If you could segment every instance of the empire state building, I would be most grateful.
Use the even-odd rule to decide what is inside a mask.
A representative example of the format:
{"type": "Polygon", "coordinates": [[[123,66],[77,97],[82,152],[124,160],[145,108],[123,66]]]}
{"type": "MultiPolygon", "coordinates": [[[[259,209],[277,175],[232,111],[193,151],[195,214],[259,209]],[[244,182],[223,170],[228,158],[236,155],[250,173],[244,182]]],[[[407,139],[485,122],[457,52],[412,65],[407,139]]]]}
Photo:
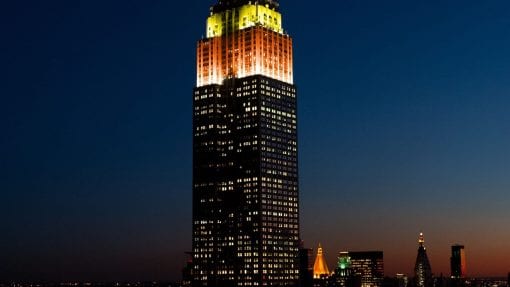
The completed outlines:
{"type": "Polygon", "coordinates": [[[292,38],[284,32],[278,1],[273,0],[219,0],[210,10],[206,25],[206,37],[197,42],[197,80],[193,95],[193,184],[192,285],[225,287],[234,286],[296,286],[299,278],[299,207],[297,141],[297,110],[296,89],[293,83],[292,38]]]}

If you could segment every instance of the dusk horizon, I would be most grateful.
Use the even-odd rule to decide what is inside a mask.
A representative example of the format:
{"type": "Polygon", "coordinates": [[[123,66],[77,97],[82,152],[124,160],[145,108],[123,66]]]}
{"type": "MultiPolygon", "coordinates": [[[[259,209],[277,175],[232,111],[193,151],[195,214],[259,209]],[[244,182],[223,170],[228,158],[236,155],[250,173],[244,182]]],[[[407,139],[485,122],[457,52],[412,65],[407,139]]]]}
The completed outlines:
{"type": "MultiPolygon", "coordinates": [[[[412,2],[398,0],[390,3],[368,0],[325,1],[321,2],[278,0],[284,28],[270,26],[282,48],[292,40],[293,52],[277,52],[293,60],[293,73],[278,71],[276,82],[246,72],[248,80],[283,89],[282,95],[296,93],[281,106],[298,107],[288,111],[289,119],[297,115],[297,125],[284,139],[297,145],[296,158],[290,153],[274,172],[297,174],[284,185],[285,209],[299,199],[297,208],[288,212],[299,214],[299,223],[283,221],[315,255],[320,242],[330,269],[335,269],[340,251],[384,251],[384,276],[393,277],[398,273],[413,277],[421,232],[433,275],[450,278],[452,246],[459,243],[465,247],[467,278],[496,277],[506,279],[510,271],[510,112],[510,1],[452,1],[412,2]],[[290,187],[299,185],[299,195],[290,187]],[[285,168],[299,162],[295,170],[285,168]]],[[[162,1],[55,1],[11,1],[4,10],[0,21],[6,28],[2,53],[3,72],[0,151],[0,218],[0,282],[131,282],[150,281],[179,282],[192,250],[193,192],[194,147],[193,118],[197,99],[211,91],[209,85],[221,81],[200,74],[196,48],[219,35],[206,30],[206,20],[218,0],[162,1]]],[[[281,246],[296,244],[295,238],[284,242],[281,246]]]]}

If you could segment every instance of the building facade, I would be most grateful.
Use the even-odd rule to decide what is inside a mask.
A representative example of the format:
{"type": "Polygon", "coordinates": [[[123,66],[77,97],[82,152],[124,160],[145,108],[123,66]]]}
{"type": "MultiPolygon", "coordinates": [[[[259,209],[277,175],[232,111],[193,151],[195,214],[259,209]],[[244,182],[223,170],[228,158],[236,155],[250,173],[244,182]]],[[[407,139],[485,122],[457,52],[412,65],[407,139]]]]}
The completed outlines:
{"type": "Polygon", "coordinates": [[[354,252],[351,251],[347,252],[339,252],[337,267],[335,271],[337,286],[354,287],[381,287],[384,277],[384,260],[382,251],[364,251],[354,252]]]}
{"type": "Polygon", "coordinates": [[[297,109],[296,90],[293,84],[292,39],[283,32],[282,19],[277,1],[220,0],[217,4],[211,7],[206,29],[207,37],[197,42],[197,85],[193,92],[193,251],[192,286],[296,286],[299,282],[299,212],[297,145],[297,109]]]}

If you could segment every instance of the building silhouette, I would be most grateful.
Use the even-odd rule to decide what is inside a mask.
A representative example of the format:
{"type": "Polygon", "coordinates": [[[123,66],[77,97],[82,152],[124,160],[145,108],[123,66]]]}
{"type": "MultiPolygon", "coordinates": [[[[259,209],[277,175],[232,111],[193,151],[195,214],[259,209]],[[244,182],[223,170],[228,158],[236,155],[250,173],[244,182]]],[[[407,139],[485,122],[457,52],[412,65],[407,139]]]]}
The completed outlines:
{"type": "Polygon", "coordinates": [[[299,250],[300,264],[300,281],[299,286],[302,287],[312,287],[313,285],[313,263],[312,259],[313,257],[313,249],[309,248],[305,248],[304,246],[301,246],[299,250]]]}
{"type": "Polygon", "coordinates": [[[461,279],[465,278],[466,274],[466,260],[465,249],[463,245],[453,245],[451,248],[451,256],[450,260],[451,266],[451,278],[454,279],[461,279]]]}
{"type": "Polygon", "coordinates": [[[182,270],[182,278],[181,287],[189,287],[191,286],[192,278],[192,272],[193,264],[192,260],[191,253],[187,252],[186,253],[189,257],[184,268],[182,270]]]}
{"type": "Polygon", "coordinates": [[[414,270],[415,277],[414,278],[414,282],[416,287],[433,287],[433,281],[431,267],[427,256],[426,249],[424,245],[425,242],[423,233],[420,233],[419,238],[419,244],[417,257],[414,270]]]}
{"type": "Polygon", "coordinates": [[[192,286],[225,287],[236,286],[296,286],[299,282],[299,222],[297,149],[297,111],[296,90],[293,83],[292,42],[291,36],[284,33],[278,2],[273,0],[248,1],[244,0],[220,0],[211,7],[206,27],[206,37],[197,42],[197,82],[193,96],[193,171],[192,286]]]}

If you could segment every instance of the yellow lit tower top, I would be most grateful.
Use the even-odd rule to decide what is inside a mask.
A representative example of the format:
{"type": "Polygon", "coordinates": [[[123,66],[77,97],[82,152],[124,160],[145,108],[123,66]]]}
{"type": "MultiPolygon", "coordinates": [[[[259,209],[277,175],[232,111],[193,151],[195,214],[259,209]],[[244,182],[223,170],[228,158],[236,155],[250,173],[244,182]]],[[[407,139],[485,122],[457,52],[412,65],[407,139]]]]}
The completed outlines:
{"type": "Polygon", "coordinates": [[[216,5],[211,8],[211,13],[207,20],[207,38],[215,37],[241,30],[255,26],[261,26],[283,35],[282,20],[282,15],[277,11],[278,5],[275,1],[221,1],[216,5]]]}
{"type": "Polygon", "coordinates": [[[223,80],[233,77],[240,78],[255,75],[262,75],[291,84],[293,83],[292,39],[284,32],[282,24],[282,16],[279,10],[279,2],[272,0],[220,0],[217,4],[211,7],[209,16],[206,25],[206,38],[199,41],[197,49],[197,87],[215,84],[222,84],[223,80]]]}

